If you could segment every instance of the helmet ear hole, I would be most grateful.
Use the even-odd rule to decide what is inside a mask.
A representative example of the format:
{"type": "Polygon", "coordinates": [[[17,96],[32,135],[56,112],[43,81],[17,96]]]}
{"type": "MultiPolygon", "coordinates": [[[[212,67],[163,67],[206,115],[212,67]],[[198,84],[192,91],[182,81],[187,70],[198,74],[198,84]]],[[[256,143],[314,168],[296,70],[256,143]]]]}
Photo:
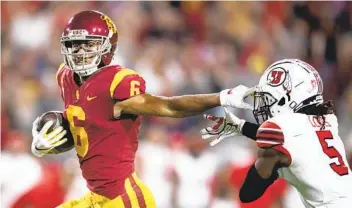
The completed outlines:
{"type": "Polygon", "coordinates": [[[281,106],[285,105],[285,99],[283,96],[278,103],[279,106],[281,106]]]}

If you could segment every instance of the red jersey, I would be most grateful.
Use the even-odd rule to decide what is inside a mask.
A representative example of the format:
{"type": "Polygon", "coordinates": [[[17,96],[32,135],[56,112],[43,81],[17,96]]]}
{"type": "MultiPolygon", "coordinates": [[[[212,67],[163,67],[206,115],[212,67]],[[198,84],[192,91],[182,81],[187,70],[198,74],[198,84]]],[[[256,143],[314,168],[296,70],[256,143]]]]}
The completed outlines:
{"type": "Polygon", "coordinates": [[[65,106],[64,116],[70,122],[70,129],[75,141],[75,147],[80,164],[83,176],[86,180],[90,190],[96,193],[112,199],[125,192],[124,187],[124,180],[134,172],[134,163],[135,155],[138,145],[138,136],[140,124],[140,117],[132,115],[126,116],[122,116],[120,120],[113,120],[113,107],[116,101],[123,100],[135,95],[140,94],[145,92],[145,81],[135,71],[116,65],[107,66],[90,76],[88,80],[80,86],[74,81],[79,78],[75,73],[62,63],[57,74],[57,80],[65,106]]]}

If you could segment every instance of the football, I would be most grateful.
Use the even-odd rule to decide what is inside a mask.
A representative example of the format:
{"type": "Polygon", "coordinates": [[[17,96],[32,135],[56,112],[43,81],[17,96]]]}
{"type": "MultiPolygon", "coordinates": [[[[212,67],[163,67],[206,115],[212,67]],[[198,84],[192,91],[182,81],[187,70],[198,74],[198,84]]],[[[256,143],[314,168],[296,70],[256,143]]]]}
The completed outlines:
{"type": "Polygon", "coordinates": [[[49,128],[48,133],[52,132],[54,129],[61,125],[67,132],[64,138],[67,138],[67,142],[66,142],[61,145],[54,148],[50,153],[54,153],[55,154],[63,152],[70,150],[74,147],[74,140],[70,130],[68,121],[63,117],[63,113],[59,111],[49,111],[40,116],[38,124],[37,131],[40,131],[43,127],[48,121],[54,121],[54,124],[49,128]]]}

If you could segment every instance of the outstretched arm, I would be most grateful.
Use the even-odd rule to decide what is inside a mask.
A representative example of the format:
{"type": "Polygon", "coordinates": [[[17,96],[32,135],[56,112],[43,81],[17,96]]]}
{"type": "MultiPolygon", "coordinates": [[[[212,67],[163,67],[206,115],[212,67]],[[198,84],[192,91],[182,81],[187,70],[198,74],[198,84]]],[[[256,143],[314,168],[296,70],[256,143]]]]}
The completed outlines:
{"type": "Polygon", "coordinates": [[[146,93],[146,87],[144,79],[136,72],[130,69],[122,69],[116,72],[110,85],[110,95],[113,100],[117,100],[114,106],[114,118],[118,118],[123,114],[146,115],[150,116],[171,117],[181,118],[182,117],[193,116],[217,106],[230,106],[240,108],[252,108],[252,106],[243,102],[244,98],[253,92],[253,88],[247,88],[246,86],[240,85],[235,88],[224,90],[216,94],[207,94],[189,95],[169,97],[157,96],[146,93]]]}
{"type": "Polygon", "coordinates": [[[149,116],[172,117],[179,118],[197,115],[207,110],[217,106],[221,106],[220,98],[220,94],[205,94],[189,95],[169,97],[156,96],[149,94],[141,94],[136,96],[135,96],[121,102],[117,102],[114,107],[114,117],[117,118],[122,114],[148,115],[149,116]]]}
{"type": "Polygon", "coordinates": [[[244,98],[250,94],[254,89],[240,85],[235,88],[224,90],[219,93],[213,94],[204,94],[188,95],[168,97],[160,96],[156,96],[149,94],[139,94],[122,101],[115,104],[114,109],[114,117],[119,118],[123,114],[128,114],[143,115],[165,117],[172,117],[179,118],[197,115],[207,110],[217,106],[228,106],[240,108],[251,109],[251,105],[244,102],[244,98]]]}

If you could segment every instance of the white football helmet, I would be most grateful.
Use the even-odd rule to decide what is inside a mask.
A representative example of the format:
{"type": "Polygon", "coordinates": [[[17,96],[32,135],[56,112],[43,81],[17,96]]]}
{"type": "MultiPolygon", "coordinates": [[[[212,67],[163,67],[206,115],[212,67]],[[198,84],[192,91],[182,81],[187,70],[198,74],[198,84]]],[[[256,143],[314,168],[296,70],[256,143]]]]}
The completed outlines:
{"type": "Polygon", "coordinates": [[[259,124],[263,122],[269,118],[281,113],[288,112],[296,112],[305,107],[312,105],[323,104],[323,84],[319,73],[310,65],[298,59],[284,59],[274,63],[267,68],[261,77],[259,83],[255,88],[254,97],[254,107],[253,114],[259,124]]]}

